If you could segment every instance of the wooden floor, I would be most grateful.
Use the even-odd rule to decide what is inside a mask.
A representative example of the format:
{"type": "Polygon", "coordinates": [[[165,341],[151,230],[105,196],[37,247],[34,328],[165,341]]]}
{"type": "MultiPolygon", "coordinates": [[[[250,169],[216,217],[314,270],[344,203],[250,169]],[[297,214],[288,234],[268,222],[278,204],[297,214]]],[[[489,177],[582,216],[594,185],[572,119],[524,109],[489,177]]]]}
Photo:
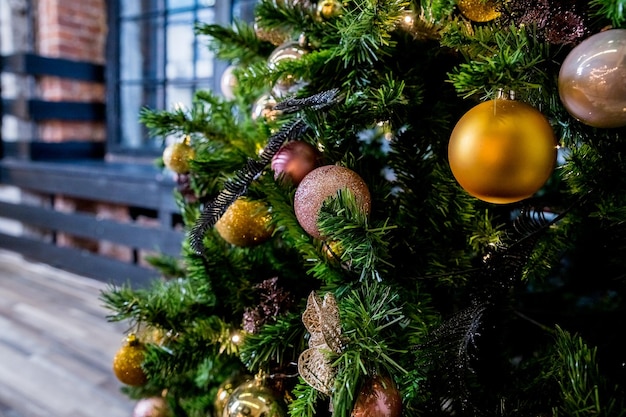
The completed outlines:
{"type": "Polygon", "coordinates": [[[41,264],[28,262],[16,254],[0,250],[0,417],[131,417],[134,404],[119,391],[120,384],[111,370],[112,359],[121,345],[125,329],[122,325],[107,322],[105,317],[108,311],[103,308],[98,298],[101,290],[107,288],[104,283],[67,273],[41,264]]]}

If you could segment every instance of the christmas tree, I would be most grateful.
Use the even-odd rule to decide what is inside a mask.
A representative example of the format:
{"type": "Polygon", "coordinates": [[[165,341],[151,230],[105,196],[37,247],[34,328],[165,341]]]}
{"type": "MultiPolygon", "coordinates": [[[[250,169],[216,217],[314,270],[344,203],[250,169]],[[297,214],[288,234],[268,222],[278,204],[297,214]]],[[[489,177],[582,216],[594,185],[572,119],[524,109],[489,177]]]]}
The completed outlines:
{"type": "Polygon", "coordinates": [[[421,0],[261,0],[256,7],[254,23],[237,22],[229,27],[199,23],[195,29],[217,56],[231,65],[224,75],[222,92],[197,92],[192,108],[168,110],[146,109],[137,117],[155,136],[179,138],[163,152],[163,163],[179,180],[175,190],[186,232],[179,259],[156,256],[151,260],[164,276],[148,288],[112,287],[101,294],[113,321],[129,322],[128,338],[112,365],[130,398],[155,401],[164,416],[326,416],[618,416],[626,414],[626,354],[618,341],[626,307],[626,2],[622,0],[421,0]]]}

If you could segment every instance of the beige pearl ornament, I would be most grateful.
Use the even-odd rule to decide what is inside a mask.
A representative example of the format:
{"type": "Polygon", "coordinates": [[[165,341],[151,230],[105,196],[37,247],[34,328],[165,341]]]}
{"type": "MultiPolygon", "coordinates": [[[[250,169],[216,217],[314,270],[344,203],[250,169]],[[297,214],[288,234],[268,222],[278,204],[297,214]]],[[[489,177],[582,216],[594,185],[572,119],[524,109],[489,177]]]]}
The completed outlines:
{"type": "Polygon", "coordinates": [[[558,82],[559,93],[561,101],[568,112],[574,117],[586,125],[599,128],[617,128],[626,126],[626,29],[610,29],[593,35],[579,44],[567,55],[560,68],[558,82]]]}
{"type": "Polygon", "coordinates": [[[322,239],[317,223],[319,212],[325,200],[337,196],[338,191],[345,189],[350,190],[365,213],[369,215],[371,208],[371,195],[366,183],[355,171],[338,165],[327,165],[316,168],[306,175],[297,187],[294,197],[294,209],[298,222],[310,236],[322,239]]]}
{"type": "Polygon", "coordinates": [[[457,123],[451,135],[448,150],[450,168],[458,183],[471,195],[484,201],[496,204],[504,204],[516,202],[530,197],[542,187],[551,175],[554,169],[557,153],[557,143],[551,126],[545,116],[529,104],[513,100],[497,99],[481,103],[469,110],[457,123]]]}

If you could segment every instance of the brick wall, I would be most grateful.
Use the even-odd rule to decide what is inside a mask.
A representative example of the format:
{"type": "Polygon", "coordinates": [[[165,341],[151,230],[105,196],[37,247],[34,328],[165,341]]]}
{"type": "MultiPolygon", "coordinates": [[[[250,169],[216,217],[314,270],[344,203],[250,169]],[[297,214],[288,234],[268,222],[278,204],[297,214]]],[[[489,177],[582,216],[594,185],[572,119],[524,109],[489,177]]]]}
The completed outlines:
{"type": "MultiPolygon", "coordinates": [[[[35,27],[35,48],[40,55],[51,57],[58,57],[101,64],[105,62],[106,50],[106,7],[105,0],[40,0],[36,2],[35,27]]],[[[42,77],[38,84],[39,95],[45,100],[70,100],[103,102],[105,98],[105,87],[99,84],[66,80],[55,77],[42,77]]],[[[43,140],[56,142],[70,140],[104,141],[107,137],[104,123],[46,121],[39,125],[39,137],[43,140]]]]}
{"type": "MultiPolygon", "coordinates": [[[[35,8],[35,49],[38,54],[48,57],[55,57],[101,64],[105,64],[107,25],[105,0],[37,0],[35,8]]],[[[42,99],[54,101],[66,100],[92,102],[105,102],[105,86],[95,83],[77,81],[48,76],[39,78],[37,85],[38,94],[42,99]]],[[[44,141],[57,142],[73,140],[106,141],[106,126],[103,122],[44,121],[38,125],[39,138],[44,141]]],[[[127,222],[133,221],[126,207],[98,202],[79,200],[60,195],[54,197],[54,208],[59,211],[77,211],[95,213],[101,218],[107,218],[127,222]]],[[[108,242],[95,242],[60,233],[57,237],[57,245],[79,247],[129,262],[133,256],[130,249],[114,245],[108,242]]]]}

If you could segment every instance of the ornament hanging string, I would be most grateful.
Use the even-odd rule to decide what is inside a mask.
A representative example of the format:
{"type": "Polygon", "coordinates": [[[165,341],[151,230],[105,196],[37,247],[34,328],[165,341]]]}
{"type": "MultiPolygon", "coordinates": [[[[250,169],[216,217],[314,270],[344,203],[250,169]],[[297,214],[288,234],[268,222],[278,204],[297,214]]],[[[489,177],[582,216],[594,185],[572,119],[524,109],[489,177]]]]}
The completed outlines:
{"type": "MultiPolygon", "coordinates": [[[[248,159],[246,166],[237,172],[233,178],[225,183],[224,188],[214,199],[207,204],[190,232],[190,241],[192,249],[198,254],[203,255],[203,245],[202,241],[206,233],[220,218],[232,203],[247,192],[248,188],[253,181],[260,176],[266,166],[270,164],[273,157],[284,143],[300,137],[308,128],[302,117],[299,117],[284,125],[278,132],[271,136],[266,147],[257,159],[248,159]]],[[[324,110],[338,102],[339,89],[332,89],[304,98],[287,99],[275,105],[273,109],[285,114],[290,114],[306,109],[317,111],[324,110]]]]}

